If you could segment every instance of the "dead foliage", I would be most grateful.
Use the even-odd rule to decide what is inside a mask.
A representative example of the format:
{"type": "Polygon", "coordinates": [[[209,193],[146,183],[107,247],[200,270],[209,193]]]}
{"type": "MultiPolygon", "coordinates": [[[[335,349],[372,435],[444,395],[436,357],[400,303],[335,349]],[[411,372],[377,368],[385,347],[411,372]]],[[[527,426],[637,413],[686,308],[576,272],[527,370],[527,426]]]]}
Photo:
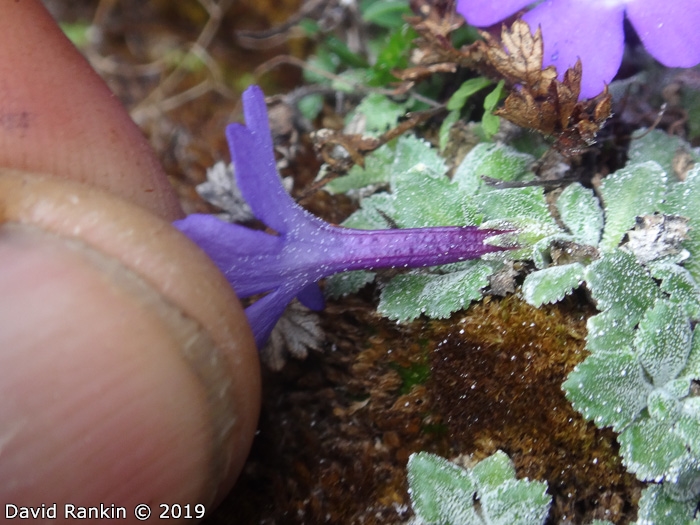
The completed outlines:
{"type": "Polygon", "coordinates": [[[394,74],[400,79],[414,83],[438,71],[455,71],[459,68],[468,68],[495,80],[504,80],[510,92],[503,105],[494,113],[520,126],[555,138],[554,147],[567,156],[578,154],[594,143],[596,134],[611,114],[612,99],[607,89],[595,98],[579,101],[582,66],[580,62],[566,71],[562,80],[558,80],[554,66],[543,67],[543,42],[540,28],[533,34],[527,23],[517,19],[511,27],[503,26],[499,40],[485,31],[480,32],[483,39],[457,50],[451,45],[450,34],[464,23],[460,16],[444,8],[444,2],[430,3],[424,1],[413,3],[419,15],[408,20],[421,37],[412,58],[415,66],[394,74]]]}

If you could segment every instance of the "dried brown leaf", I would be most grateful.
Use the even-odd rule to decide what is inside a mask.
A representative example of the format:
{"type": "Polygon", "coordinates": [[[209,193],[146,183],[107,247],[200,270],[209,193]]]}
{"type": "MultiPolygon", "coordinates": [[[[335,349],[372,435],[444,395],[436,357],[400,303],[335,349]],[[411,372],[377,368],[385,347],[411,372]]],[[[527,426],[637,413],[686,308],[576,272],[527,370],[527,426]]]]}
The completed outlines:
{"type": "Polygon", "coordinates": [[[512,91],[496,114],[522,127],[538,131],[546,135],[555,137],[555,148],[567,156],[580,153],[594,143],[597,132],[611,114],[612,99],[606,90],[594,99],[579,101],[582,66],[580,61],[565,72],[563,80],[559,81],[554,66],[543,68],[543,43],[540,28],[532,35],[529,26],[523,20],[516,20],[510,29],[504,27],[501,35],[502,43],[498,43],[489,35],[484,32],[485,55],[499,74],[505,78],[512,91]]]}
{"type": "Polygon", "coordinates": [[[409,22],[421,33],[425,32],[431,34],[434,38],[449,42],[449,36],[456,29],[464,25],[464,19],[455,12],[455,0],[410,0],[411,10],[419,16],[409,18],[409,22]]]}
{"type": "Polygon", "coordinates": [[[330,167],[331,171],[338,172],[347,171],[354,163],[364,168],[364,156],[397,137],[444,111],[443,106],[431,109],[409,113],[404,120],[378,137],[370,137],[359,134],[350,134],[335,130],[323,129],[314,132],[310,135],[316,154],[330,167]]]}
{"type": "Polygon", "coordinates": [[[343,169],[348,169],[353,163],[364,167],[364,155],[378,148],[382,144],[378,138],[368,137],[358,134],[346,134],[341,131],[333,130],[324,128],[311,134],[311,138],[313,142],[314,149],[324,162],[333,168],[339,169],[341,165],[346,165],[343,169]]]}
{"type": "Polygon", "coordinates": [[[449,36],[457,25],[455,15],[442,19],[445,1],[416,0],[413,4],[416,12],[421,15],[409,20],[420,36],[417,49],[412,56],[413,68],[395,74],[400,78],[415,83],[437,72],[451,71],[456,67],[468,68],[495,80],[504,79],[510,92],[503,106],[494,113],[524,128],[537,131],[555,138],[554,148],[568,156],[580,153],[594,143],[597,132],[611,114],[612,99],[606,90],[593,99],[579,101],[582,66],[580,62],[566,71],[562,81],[558,80],[554,66],[543,67],[543,38],[539,27],[533,35],[526,21],[517,20],[509,27],[503,26],[500,41],[489,33],[481,32],[483,39],[459,50],[452,46],[449,36]]]}
{"type": "Polygon", "coordinates": [[[487,46],[486,57],[491,64],[506,81],[511,86],[518,85],[527,86],[534,95],[544,95],[548,92],[550,85],[556,78],[556,69],[552,66],[542,69],[543,43],[541,31],[538,27],[534,37],[531,33],[528,24],[521,20],[516,20],[510,28],[502,27],[501,42],[497,42],[491,35],[485,32],[481,33],[485,40],[487,46]]]}
{"type": "Polygon", "coordinates": [[[425,66],[418,66],[392,72],[395,76],[401,80],[415,81],[424,79],[438,73],[455,73],[457,69],[457,64],[455,63],[445,62],[447,63],[441,63],[425,66]]]}
{"type": "Polygon", "coordinates": [[[671,255],[677,255],[683,251],[683,243],[688,237],[689,227],[687,218],[676,216],[656,213],[637,217],[635,227],[627,232],[627,242],[623,247],[634,254],[640,262],[647,263],[654,260],[671,255]]]}

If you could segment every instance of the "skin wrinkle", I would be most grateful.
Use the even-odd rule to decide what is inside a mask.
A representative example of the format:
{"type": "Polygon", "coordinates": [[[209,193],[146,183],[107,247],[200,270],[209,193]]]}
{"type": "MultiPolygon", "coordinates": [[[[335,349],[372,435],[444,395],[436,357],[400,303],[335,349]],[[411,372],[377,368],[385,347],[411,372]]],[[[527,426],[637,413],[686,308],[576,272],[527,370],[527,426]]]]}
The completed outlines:
{"type": "Polygon", "coordinates": [[[206,400],[210,408],[209,421],[211,432],[209,470],[207,485],[203,488],[201,501],[207,495],[210,499],[206,503],[211,504],[217,496],[217,490],[228,474],[229,460],[227,448],[236,419],[236,400],[232,397],[231,380],[226,371],[225,358],[200,324],[186,315],[180,308],[166,300],[137,275],[117,263],[108,260],[100,254],[86,246],[80,246],[81,252],[102,269],[108,271],[110,279],[122,290],[126,290],[143,302],[144,309],[157,314],[167,327],[167,331],[178,343],[181,355],[195,375],[206,394],[206,400]]]}

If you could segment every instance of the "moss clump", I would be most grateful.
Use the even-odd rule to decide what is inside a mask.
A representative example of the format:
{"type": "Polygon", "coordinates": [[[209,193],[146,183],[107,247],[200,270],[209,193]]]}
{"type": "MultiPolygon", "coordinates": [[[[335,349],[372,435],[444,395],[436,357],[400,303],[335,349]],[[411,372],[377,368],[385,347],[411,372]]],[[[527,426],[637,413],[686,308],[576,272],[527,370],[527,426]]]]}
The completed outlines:
{"type": "Polygon", "coordinates": [[[453,455],[468,454],[479,460],[500,449],[508,453],[515,463],[519,476],[547,481],[554,500],[549,522],[588,522],[595,518],[626,524],[632,518],[639,494],[640,484],[624,469],[619,458],[614,434],[608,430],[597,430],[592,423],[586,423],[565,398],[561,385],[572,368],[585,357],[585,316],[573,299],[560,304],[535,309],[513,296],[500,300],[485,301],[474,306],[449,323],[432,322],[433,341],[438,341],[431,355],[432,375],[427,385],[434,415],[445,423],[455,448],[453,455]]]}
{"type": "Polygon", "coordinates": [[[588,523],[596,517],[622,524],[633,520],[641,485],[621,467],[614,434],[584,422],[566,400],[560,386],[571,369],[585,357],[585,320],[594,312],[580,309],[586,299],[576,294],[559,304],[535,309],[513,296],[501,300],[489,299],[442,321],[419,320],[400,325],[377,316],[369,293],[330,303],[323,316],[332,350],[303,362],[291,361],[282,373],[268,375],[259,437],[244,473],[226,507],[246,516],[245,522],[382,524],[404,522],[410,515],[405,469],[409,454],[422,450],[467,461],[480,460],[501,448],[514,460],[518,476],[547,481],[554,502],[548,523],[588,523]],[[399,371],[422,371],[402,378],[399,371]]]}

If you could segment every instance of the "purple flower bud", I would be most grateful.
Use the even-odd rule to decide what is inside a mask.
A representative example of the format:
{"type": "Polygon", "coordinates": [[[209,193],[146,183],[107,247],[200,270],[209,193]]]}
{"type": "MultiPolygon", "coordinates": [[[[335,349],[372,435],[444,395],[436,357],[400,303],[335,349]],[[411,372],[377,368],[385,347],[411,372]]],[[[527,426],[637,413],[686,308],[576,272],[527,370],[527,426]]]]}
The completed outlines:
{"type": "Polygon", "coordinates": [[[333,226],[312,215],[295,203],[284,189],[276,167],[264,96],[259,87],[253,86],[242,95],[246,125],[231,124],[226,131],[232,155],[238,187],[256,217],[276,233],[269,233],[222,221],[211,215],[194,214],[173,224],[204,250],[225,275],[239,297],[243,298],[267,293],[245,310],[259,348],[263,346],[288,303],[296,296],[308,308],[321,309],[325,303],[316,282],[320,279],[342,271],[394,267],[424,267],[472,259],[504,248],[484,244],[484,239],[503,232],[461,226],[410,229],[376,230],[359,230],[333,226]]]}
{"type": "MultiPolygon", "coordinates": [[[[561,80],[567,69],[574,66],[578,58],[582,60],[583,72],[580,98],[591,98],[602,92],[606,84],[610,83],[620,67],[624,48],[624,35],[623,22],[626,15],[648,52],[662,64],[669,67],[691,67],[700,63],[700,1],[690,0],[545,0],[526,13],[523,18],[530,26],[533,32],[541,26],[544,44],[544,67],[554,64],[561,80]]],[[[468,23],[481,27],[493,25],[533,3],[531,0],[458,0],[457,11],[464,16],[468,23]]]]}

